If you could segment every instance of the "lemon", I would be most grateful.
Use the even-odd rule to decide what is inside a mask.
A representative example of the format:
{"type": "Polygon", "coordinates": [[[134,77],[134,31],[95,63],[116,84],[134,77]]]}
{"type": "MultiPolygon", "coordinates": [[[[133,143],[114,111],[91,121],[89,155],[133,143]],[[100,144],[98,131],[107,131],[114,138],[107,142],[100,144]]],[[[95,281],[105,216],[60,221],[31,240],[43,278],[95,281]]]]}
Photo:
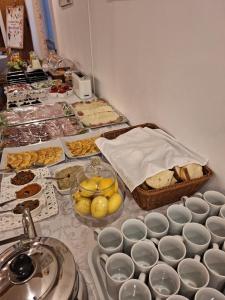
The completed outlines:
{"type": "Polygon", "coordinates": [[[81,199],[79,198],[83,198],[82,197],[79,191],[75,192],[72,196],[74,201],[77,202],[81,199]]]}
{"type": "Polygon", "coordinates": [[[103,178],[100,176],[95,176],[90,179],[94,181],[98,184],[99,184],[99,183],[103,178]]]}
{"type": "Polygon", "coordinates": [[[111,197],[114,193],[114,179],[112,178],[102,178],[99,183],[98,186],[99,190],[102,191],[102,194],[107,197],[111,197]]]}
{"type": "Polygon", "coordinates": [[[87,179],[89,180],[85,180],[80,183],[81,188],[83,188],[80,193],[82,196],[87,197],[91,197],[95,193],[97,189],[97,185],[95,181],[91,179],[87,179]]]}
{"type": "Polygon", "coordinates": [[[106,197],[101,196],[97,196],[92,200],[91,207],[91,213],[93,217],[98,218],[102,218],[106,216],[108,211],[108,201],[106,197]]]}
{"type": "Polygon", "coordinates": [[[114,186],[114,192],[117,193],[118,191],[118,182],[116,178],[114,186]]]}
{"type": "Polygon", "coordinates": [[[123,200],[122,199],[121,195],[118,193],[114,193],[110,198],[108,201],[108,214],[112,214],[115,213],[119,209],[121,205],[123,200]]]}
{"type": "Polygon", "coordinates": [[[91,201],[90,199],[81,197],[77,203],[75,203],[75,210],[81,215],[89,215],[91,212],[91,201]]]}

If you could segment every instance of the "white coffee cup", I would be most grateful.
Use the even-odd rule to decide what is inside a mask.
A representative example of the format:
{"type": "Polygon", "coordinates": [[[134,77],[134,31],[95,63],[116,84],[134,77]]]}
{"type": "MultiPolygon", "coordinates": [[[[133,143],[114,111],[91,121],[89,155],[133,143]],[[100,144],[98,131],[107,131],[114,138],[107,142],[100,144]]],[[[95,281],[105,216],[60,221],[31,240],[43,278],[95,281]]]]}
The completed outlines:
{"type": "Polygon", "coordinates": [[[139,241],[141,240],[145,240],[147,236],[147,228],[145,224],[141,221],[136,219],[128,219],[123,223],[121,227],[121,231],[123,235],[124,239],[124,252],[125,252],[130,255],[130,251],[133,245],[139,241]]]}
{"type": "Polygon", "coordinates": [[[201,288],[196,294],[194,300],[225,300],[225,296],[220,292],[213,288],[205,287],[207,288],[201,288]]]}
{"type": "Polygon", "coordinates": [[[179,263],[177,269],[178,274],[180,278],[181,284],[181,286],[180,293],[189,299],[191,299],[194,295],[200,288],[205,287],[208,285],[209,281],[209,274],[205,266],[201,263],[200,262],[200,256],[197,255],[194,259],[192,258],[186,258],[179,263]]]}
{"type": "Polygon", "coordinates": [[[207,201],[210,207],[209,217],[210,216],[215,216],[219,214],[219,211],[221,207],[225,204],[225,195],[217,191],[207,191],[203,194],[199,193],[194,194],[194,196],[200,197],[207,201]]]}
{"type": "Polygon", "coordinates": [[[183,201],[184,199],[185,205],[191,212],[192,216],[192,222],[200,223],[204,223],[209,213],[210,209],[209,204],[204,200],[200,198],[196,197],[187,197],[186,196],[182,197],[183,201]]]}
{"type": "Polygon", "coordinates": [[[224,241],[222,248],[223,251],[225,251],[225,243],[224,241]]]}
{"type": "Polygon", "coordinates": [[[168,220],[163,214],[156,212],[152,212],[143,217],[144,216],[139,216],[138,219],[142,220],[145,224],[147,226],[147,230],[148,234],[147,233],[148,238],[160,238],[166,235],[167,235],[169,228],[169,224],[168,220]]]}
{"type": "Polygon", "coordinates": [[[176,267],[181,260],[185,258],[186,254],[186,248],[180,236],[166,236],[158,240],[154,238],[151,239],[154,243],[158,245],[158,249],[160,256],[160,260],[164,262],[173,267],[176,267]]]}
{"type": "Polygon", "coordinates": [[[187,300],[189,299],[181,295],[173,295],[169,297],[168,296],[167,300],[187,300]]]}
{"type": "Polygon", "coordinates": [[[213,248],[206,251],[203,258],[203,262],[206,267],[208,270],[210,276],[210,280],[208,286],[216,289],[220,291],[224,288],[225,284],[225,252],[221,250],[219,250],[219,248],[217,244],[213,244],[213,248]]]}
{"type": "Polygon", "coordinates": [[[205,224],[206,228],[210,231],[211,235],[211,242],[213,243],[222,244],[225,240],[225,219],[222,218],[217,216],[212,216],[207,219],[205,224]]]}
{"type": "Polygon", "coordinates": [[[197,254],[201,255],[208,247],[210,243],[211,239],[211,235],[209,231],[203,225],[196,223],[188,223],[184,225],[182,235],[187,252],[187,256],[189,257],[193,257],[197,254]]]}
{"type": "Polygon", "coordinates": [[[158,251],[153,243],[154,242],[148,241],[150,240],[146,240],[144,241],[140,241],[133,245],[131,249],[131,257],[135,265],[135,274],[145,273],[149,272],[152,267],[157,264],[159,257],[158,251]]]}
{"type": "Polygon", "coordinates": [[[145,283],[145,275],[142,273],[141,273],[138,280],[136,279],[131,279],[125,282],[121,287],[119,293],[119,300],[128,300],[137,299],[146,300],[150,300],[152,299],[150,290],[149,289],[145,283]]]}
{"type": "Polygon", "coordinates": [[[94,230],[94,234],[97,241],[98,246],[99,250],[100,253],[104,253],[108,255],[111,255],[115,253],[122,252],[123,250],[123,236],[122,234],[117,228],[113,227],[107,227],[102,230],[101,230],[98,228],[94,230]]]}
{"type": "Polygon", "coordinates": [[[150,270],[149,277],[149,286],[156,300],[166,299],[171,295],[177,294],[180,288],[180,282],[179,277],[176,271],[170,266],[164,263],[159,263],[150,270]]]}
{"type": "Polygon", "coordinates": [[[187,223],[191,222],[192,218],[192,214],[191,214],[190,210],[182,205],[175,204],[170,206],[169,206],[167,210],[167,217],[169,221],[169,231],[170,235],[178,235],[182,232],[183,226],[187,223]]]}
{"type": "Polygon", "coordinates": [[[134,275],[134,264],[131,258],[127,255],[123,253],[114,253],[116,254],[112,254],[109,258],[106,254],[101,254],[100,257],[101,264],[103,264],[106,275],[107,289],[110,296],[114,299],[118,299],[119,290],[123,283],[127,281],[133,277],[134,275]]]}
{"type": "Polygon", "coordinates": [[[225,219],[225,205],[223,205],[220,209],[219,216],[225,219]]]}

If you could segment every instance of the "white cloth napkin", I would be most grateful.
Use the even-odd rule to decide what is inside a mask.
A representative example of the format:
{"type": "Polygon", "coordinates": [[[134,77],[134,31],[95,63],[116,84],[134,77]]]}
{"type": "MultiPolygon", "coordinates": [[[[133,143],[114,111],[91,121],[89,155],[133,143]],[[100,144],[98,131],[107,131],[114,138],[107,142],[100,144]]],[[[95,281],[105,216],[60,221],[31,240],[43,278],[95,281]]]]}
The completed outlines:
{"type": "Polygon", "coordinates": [[[208,159],[191,150],[163,131],[159,129],[154,129],[137,127],[117,137],[116,139],[110,140],[101,137],[96,140],[96,144],[107,159],[126,184],[130,191],[132,191],[149,177],[153,176],[161,171],[173,168],[175,166],[183,166],[192,163],[197,163],[203,166],[207,164],[208,159]]]}

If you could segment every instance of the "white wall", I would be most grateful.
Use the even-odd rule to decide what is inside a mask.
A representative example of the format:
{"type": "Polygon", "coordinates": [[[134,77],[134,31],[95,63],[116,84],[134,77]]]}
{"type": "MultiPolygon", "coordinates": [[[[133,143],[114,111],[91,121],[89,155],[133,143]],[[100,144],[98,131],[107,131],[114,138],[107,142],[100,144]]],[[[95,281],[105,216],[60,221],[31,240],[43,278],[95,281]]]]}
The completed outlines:
{"type": "MultiPolygon", "coordinates": [[[[105,97],[111,101],[135,123],[151,121],[166,129],[197,151],[208,156],[210,164],[216,175],[210,185],[225,192],[225,172],[224,163],[225,139],[225,0],[219,0],[108,0],[90,0],[92,15],[92,27],[95,74],[99,95],[105,97]]],[[[76,43],[68,43],[70,35],[60,37],[63,41],[63,51],[69,55],[74,52],[74,55],[82,59],[81,52],[86,53],[85,47],[76,43]]],[[[61,21],[58,36],[62,34],[62,27],[76,26],[76,17],[71,20],[64,17],[61,21]]],[[[85,27],[78,27],[85,34],[85,27]]],[[[74,9],[71,15],[77,15],[74,9]]],[[[57,10],[59,17],[63,14],[57,10]]]]}
{"type": "Polygon", "coordinates": [[[51,1],[51,5],[53,13],[53,22],[55,27],[56,35],[56,44],[59,54],[67,58],[71,59],[75,62],[78,62],[78,67],[83,71],[89,74],[91,72],[90,47],[89,29],[87,0],[74,0],[72,6],[66,7],[59,7],[59,0],[47,0],[51,1]]]}

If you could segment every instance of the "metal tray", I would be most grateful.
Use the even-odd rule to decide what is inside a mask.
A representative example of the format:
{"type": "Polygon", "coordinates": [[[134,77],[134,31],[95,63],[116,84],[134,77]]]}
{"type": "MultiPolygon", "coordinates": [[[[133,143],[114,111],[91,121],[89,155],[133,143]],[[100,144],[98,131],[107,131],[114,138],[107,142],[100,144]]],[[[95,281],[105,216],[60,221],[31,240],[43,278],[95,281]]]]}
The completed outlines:
{"type": "Polygon", "coordinates": [[[88,263],[94,282],[96,287],[97,293],[98,291],[99,300],[113,300],[113,298],[112,298],[108,295],[106,283],[106,276],[104,271],[101,265],[100,260],[100,256],[97,244],[94,248],[89,251],[88,256],[88,263]]]}
{"type": "MultiPolygon", "coordinates": [[[[102,100],[113,109],[113,111],[119,115],[119,116],[118,120],[111,122],[97,125],[93,125],[87,126],[84,124],[83,123],[84,127],[88,128],[95,129],[112,125],[122,124],[127,123],[129,123],[129,120],[120,112],[112,105],[106,100],[104,99],[100,99],[102,100]]],[[[76,104],[79,103],[84,103],[89,101],[87,101],[81,101],[71,104],[71,105],[75,115],[80,121],[82,123],[81,117],[76,109],[76,104]]],[[[93,99],[88,102],[93,102],[99,99],[93,99]]]]}
{"type": "Polygon", "coordinates": [[[92,153],[90,153],[82,155],[74,156],[71,152],[68,146],[67,147],[67,142],[73,142],[82,140],[94,137],[100,137],[100,136],[102,132],[100,131],[97,131],[93,132],[88,132],[81,135],[70,136],[66,137],[62,137],[61,140],[61,141],[63,145],[64,151],[67,157],[71,159],[77,158],[86,158],[100,154],[100,150],[96,152],[92,153]]]}
{"type": "MultiPolygon", "coordinates": [[[[0,114],[6,121],[8,123],[7,126],[12,126],[26,124],[34,123],[42,121],[52,120],[54,119],[63,118],[67,117],[74,116],[74,113],[72,108],[70,105],[63,101],[59,101],[61,102],[56,102],[62,105],[63,111],[62,115],[55,116],[51,117],[52,116],[40,118],[29,120],[18,121],[9,123],[7,121],[7,117],[4,116],[4,111],[0,114]]],[[[27,110],[37,109],[37,107],[35,104],[34,106],[30,106],[16,107],[13,109],[7,110],[11,112],[12,112],[16,114],[22,112],[22,113],[27,110]]],[[[54,105],[52,104],[39,104],[42,105],[54,105]]]]}

